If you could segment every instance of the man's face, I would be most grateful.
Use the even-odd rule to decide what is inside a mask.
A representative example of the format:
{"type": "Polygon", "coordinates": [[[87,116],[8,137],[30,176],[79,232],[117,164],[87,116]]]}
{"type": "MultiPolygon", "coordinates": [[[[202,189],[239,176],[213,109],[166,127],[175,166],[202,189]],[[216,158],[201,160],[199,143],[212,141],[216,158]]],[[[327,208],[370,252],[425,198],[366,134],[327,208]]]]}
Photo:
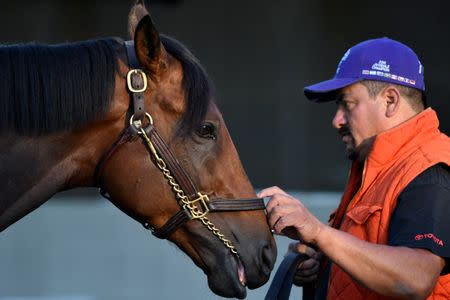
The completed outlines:
{"type": "Polygon", "coordinates": [[[332,124],[338,131],[346,147],[348,157],[353,160],[357,158],[363,161],[370,150],[373,141],[375,136],[382,131],[382,125],[384,113],[384,109],[383,101],[378,96],[374,98],[370,97],[366,87],[360,83],[356,83],[341,90],[336,101],[337,105],[337,110],[334,118],[332,124]]]}

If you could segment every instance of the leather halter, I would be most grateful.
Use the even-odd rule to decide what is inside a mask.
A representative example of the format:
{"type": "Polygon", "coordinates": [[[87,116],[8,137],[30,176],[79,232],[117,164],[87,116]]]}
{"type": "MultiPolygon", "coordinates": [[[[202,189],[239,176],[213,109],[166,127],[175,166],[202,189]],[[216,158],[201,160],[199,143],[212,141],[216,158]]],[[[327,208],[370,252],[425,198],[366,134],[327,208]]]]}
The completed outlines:
{"type": "MultiPolygon", "coordinates": [[[[133,114],[130,120],[130,125],[125,128],[111,147],[103,156],[96,169],[95,178],[101,195],[111,201],[111,198],[102,185],[101,177],[107,163],[121,145],[135,140],[143,130],[158,154],[165,163],[181,189],[187,197],[196,207],[198,215],[185,207],[179,202],[182,209],[173,216],[160,228],[153,228],[146,220],[142,221],[136,216],[131,216],[138,221],[147,229],[151,230],[156,237],[163,239],[168,238],[168,236],[189,220],[196,219],[200,219],[209,212],[232,211],[265,210],[263,199],[209,199],[206,195],[202,195],[197,189],[190,177],[185,171],[154,126],[150,115],[144,111],[144,94],[147,85],[145,73],[139,69],[139,64],[136,58],[133,40],[123,42],[127,52],[129,65],[131,69],[127,76],[127,86],[133,100],[133,114]],[[149,118],[149,124],[144,125],[145,118],[149,118]]],[[[155,157],[150,154],[153,162],[156,164],[155,157]]],[[[212,229],[208,228],[216,235],[212,229]]]]}

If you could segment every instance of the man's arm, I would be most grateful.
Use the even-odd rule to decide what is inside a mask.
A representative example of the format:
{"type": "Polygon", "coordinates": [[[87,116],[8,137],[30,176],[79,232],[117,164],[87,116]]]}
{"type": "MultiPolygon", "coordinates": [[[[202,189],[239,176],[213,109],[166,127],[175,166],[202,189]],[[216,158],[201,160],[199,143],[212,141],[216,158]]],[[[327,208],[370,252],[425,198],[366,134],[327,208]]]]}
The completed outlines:
{"type": "Polygon", "coordinates": [[[272,197],[267,206],[269,224],[277,233],[315,245],[335,263],[361,284],[382,295],[408,299],[422,299],[427,297],[433,289],[445,264],[444,259],[426,250],[373,244],[359,239],[347,233],[337,230],[322,223],[307,210],[300,201],[289,195],[277,187],[272,187],[259,192],[259,197],[272,197]]]}
{"type": "Polygon", "coordinates": [[[316,239],[316,245],[335,263],[350,275],[357,281],[368,288],[380,294],[388,296],[409,299],[424,299],[431,293],[445,264],[444,259],[427,250],[374,244],[359,239],[349,234],[324,225],[324,228],[320,231],[320,235],[316,239]]]}

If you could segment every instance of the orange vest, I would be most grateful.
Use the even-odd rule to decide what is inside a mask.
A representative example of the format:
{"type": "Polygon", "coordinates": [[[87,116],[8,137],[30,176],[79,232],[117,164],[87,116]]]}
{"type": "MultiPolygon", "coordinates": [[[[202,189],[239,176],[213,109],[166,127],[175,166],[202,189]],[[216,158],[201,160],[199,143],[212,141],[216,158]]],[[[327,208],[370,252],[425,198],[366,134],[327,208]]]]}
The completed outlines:
{"type": "MultiPolygon", "coordinates": [[[[366,160],[363,171],[358,161],[353,163],[347,187],[336,213],[331,220],[331,225],[368,242],[379,244],[387,244],[390,219],[396,206],[398,196],[413,179],[428,168],[439,163],[444,163],[450,166],[450,138],[439,131],[439,123],[435,111],[429,108],[402,124],[377,136],[370,153],[366,160]]],[[[332,264],[328,286],[328,300],[343,299],[388,299],[359,284],[340,268],[336,264],[332,264]]],[[[450,274],[440,277],[432,293],[427,299],[450,299],[450,274]]]]}

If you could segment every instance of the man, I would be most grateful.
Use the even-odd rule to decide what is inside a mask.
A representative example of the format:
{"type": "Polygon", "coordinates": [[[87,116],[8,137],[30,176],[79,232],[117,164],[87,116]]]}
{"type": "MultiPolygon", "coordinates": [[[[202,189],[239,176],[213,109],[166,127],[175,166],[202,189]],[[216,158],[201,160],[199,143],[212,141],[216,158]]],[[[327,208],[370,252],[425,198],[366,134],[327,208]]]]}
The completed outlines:
{"type": "Polygon", "coordinates": [[[301,202],[275,186],[259,192],[259,197],[270,197],[267,207],[269,223],[274,232],[301,241],[292,247],[298,252],[306,253],[310,258],[298,267],[295,282],[300,285],[313,281],[316,291],[315,299],[383,299],[387,298],[420,299],[450,299],[449,259],[450,255],[450,139],[439,131],[436,113],[430,108],[425,109],[424,69],[416,54],[405,45],[387,38],[367,40],[347,50],[340,63],[333,79],[306,87],[304,91],[307,98],[317,102],[336,100],[337,111],[332,123],[342,137],[349,158],[353,161],[347,186],[337,210],[330,216],[330,225],[323,224],[306,209],[301,202]],[[320,269],[318,262],[323,253],[320,269]]]}

